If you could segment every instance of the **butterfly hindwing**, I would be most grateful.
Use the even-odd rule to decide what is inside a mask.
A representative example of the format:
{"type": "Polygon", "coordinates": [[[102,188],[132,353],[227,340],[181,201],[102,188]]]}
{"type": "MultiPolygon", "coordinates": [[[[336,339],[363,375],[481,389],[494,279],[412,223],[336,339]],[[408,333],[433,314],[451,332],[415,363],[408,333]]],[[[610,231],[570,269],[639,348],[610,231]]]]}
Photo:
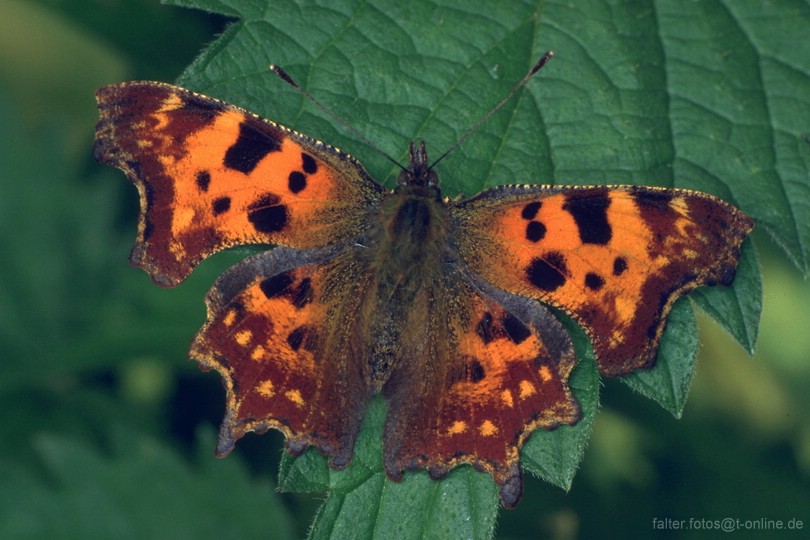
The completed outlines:
{"type": "Polygon", "coordinates": [[[569,313],[585,328],[591,338],[602,374],[621,375],[652,365],[667,316],[673,302],[680,296],[702,285],[731,284],[742,244],[754,223],[736,208],[710,195],[688,190],[624,186],[588,187],[507,186],[487,191],[456,206],[455,211],[460,228],[459,247],[463,258],[477,274],[501,289],[544,301],[569,313]]]}
{"type": "Polygon", "coordinates": [[[96,159],[122,169],[138,188],[142,202],[138,238],[131,257],[132,263],[145,269],[159,285],[172,286],[183,280],[202,259],[223,248],[244,244],[276,244],[304,248],[324,246],[356,234],[364,225],[365,213],[377,203],[383,190],[354,159],[334,148],[223,102],[168,84],[152,82],[132,82],[103,87],[96,92],[100,113],[94,148],[96,159]]]}
{"type": "Polygon", "coordinates": [[[351,460],[354,444],[370,391],[364,372],[352,368],[362,364],[364,346],[348,342],[355,336],[355,326],[349,321],[362,295],[350,265],[343,264],[333,248],[304,251],[281,247],[252,257],[236,265],[220,277],[206,298],[208,319],[193,342],[190,353],[204,368],[217,370],[226,382],[227,412],[221,428],[218,452],[222,456],[231,450],[236,440],[249,431],[263,432],[269,428],[279,429],[286,435],[288,448],[297,454],[311,444],[332,457],[330,464],[339,469],[351,460]],[[346,324],[332,324],[336,318],[345,319],[346,324]]]}
{"type": "Polygon", "coordinates": [[[579,418],[579,408],[568,387],[568,378],[576,360],[571,340],[559,321],[537,302],[505,293],[472,277],[465,278],[466,271],[447,267],[444,278],[453,281],[424,292],[436,307],[423,318],[432,328],[425,334],[427,346],[415,349],[408,343],[403,343],[402,362],[394,371],[383,392],[390,404],[384,437],[385,468],[391,478],[400,478],[401,471],[426,467],[434,478],[442,476],[455,466],[466,463],[490,473],[498,485],[502,503],[509,508],[518,502],[522,489],[519,449],[532,431],[538,428],[552,429],[561,424],[574,424],[579,418]],[[440,342],[429,344],[431,335],[440,336],[440,342]]]}

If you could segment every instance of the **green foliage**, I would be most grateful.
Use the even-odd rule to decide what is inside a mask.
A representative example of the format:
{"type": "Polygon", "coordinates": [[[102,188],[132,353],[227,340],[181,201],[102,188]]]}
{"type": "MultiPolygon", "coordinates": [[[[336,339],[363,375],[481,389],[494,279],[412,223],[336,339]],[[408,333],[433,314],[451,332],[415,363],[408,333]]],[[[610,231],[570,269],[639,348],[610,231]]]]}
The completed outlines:
{"type": "MultiPolygon", "coordinates": [[[[292,538],[289,520],[269,484],[252,482],[238,460],[212,462],[208,456],[199,460],[202,470],[193,469],[166,446],[153,440],[125,432],[117,432],[111,455],[103,455],[97,449],[66,436],[40,435],[33,442],[34,450],[45,466],[46,480],[17,469],[0,468],[0,479],[4,488],[0,493],[0,535],[4,538],[166,538],[209,538],[230,539],[257,538],[267,535],[277,538],[292,538]]],[[[205,444],[215,444],[211,435],[204,438],[205,444]]]]}
{"type": "MultiPolygon", "coordinates": [[[[546,48],[558,53],[550,65],[438,168],[444,190],[450,197],[503,183],[642,184],[687,187],[713,193],[736,204],[756,220],[761,242],[772,239],[802,274],[810,268],[810,154],[806,130],[810,122],[810,43],[804,38],[810,19],[807,5],[781,0],[765,13],[757,2],[715,3],[502,2],[420,1],[411,3],[338,1],[174,0],[178,4],[232,17],[222,34],[179,77],[181,84],[242,106],[351,152],[381,181],[390,185],[398,171],[272,75],[265,66],[274,62],[383,149],[403,160],[408,140],[424,138],[434,158],[505,93],[546,48]]],[[[205,264],[178,290],[161,290],[124,264],[134,231],[135,193],[118,173],[89,167],[93,113],[90,96],[94,86],[142,74],[169,81],[218,27],[197,11],[176,9],[160,20],[153,5],[131,3],[106,13],[101,2],[82,19],[70,3],[12,4],[2,18],[47,28],[52,48],[72,51],[71,68],[26,46],[6,47],[20,56],[1,65],[0,109],[0,153],[0,351],[0,536],[6,538],[267,537],[303,535],[312,512],[310,497],[272,494],[265,476],[272,453],[236,454],[211,464],[212,441],[184,442],[170,426],[180,379],[215,381],[184,360],[189,339],[205,317],[201,298],[218,273],[241,254],[224,254],[205,264]],[[26,78],[22,66],[37,66],[39,76],[26,78]]],[[[581,359],[570,381],[585,414],[579,425],[534,434],[521,455],[527,478],[525,501],[498,523],[502,535],[534,535],[542,518],[544,531],[558,531],[573,511],[583,532],[650,533],[649,518],[730,510],[721,503],[744,489],[739,480],[750,470],[764,494],[749,504],[730,507],[754,520],[756,511],[801,513],[810,503],[796,469],[802,466],[800,437],[807,385],[806,350],[787,354],[771,336],[771,359],[785,379],[752,376],[729,344],[705,347],[705,364],[726,366],[714,384],[733,379],[738,397],[752,387],[771,405],[725,405],[713,387],[695,414],[676,425],[618,384],[602,389],[586,339],[570,324],[581,359]],[[621,442],[600,427],[599,399],[622,412],[621,442]],[[731,454],[723,434],[729,417],[737,438],[760,434],[750,455],[731,454]],[[796,452],[790,464],[752,461],[772,447],[796,452]],[[667,477],[667,463],[696,455],[675,482],[667,477]],[[589,439],[593,456],[574,479],[589,439]],[[571,493],[530,481],[533,474],[571,493]],[[605,443],[624,452],[607,456],[605,443]],[[630,507],[639,523],[627,522],[630,507]]],[[[489,476],[461,466],[440,483],[414,472],[395,485],[382,473],[380,443],[385,404],[377,399],[369,408],[351,467],[332,472],[317,451],[282,459],[279,487],[299,493],[329,492],[310,529],[311,537],[490,537],[498,512],[496,488],[489,476]]],[[[692,303],[714,317],[747,352],[757,344],[762,292],[759,263],[749,242],[733,287],[704,289],[677,303],[663,340],[658,367],[622,381],[676,416],[682,415],[699,348],[692,303]]],[[[199,399],[221,406],[222,395],[195,385],[199,399]]],[[[808,318],[792,303],[783,319],[808,318]]],[[[219,408],[196,420],[222,418],[219,408]]],[[[259,444],[247,437],[237,448],[259,444]]]]}

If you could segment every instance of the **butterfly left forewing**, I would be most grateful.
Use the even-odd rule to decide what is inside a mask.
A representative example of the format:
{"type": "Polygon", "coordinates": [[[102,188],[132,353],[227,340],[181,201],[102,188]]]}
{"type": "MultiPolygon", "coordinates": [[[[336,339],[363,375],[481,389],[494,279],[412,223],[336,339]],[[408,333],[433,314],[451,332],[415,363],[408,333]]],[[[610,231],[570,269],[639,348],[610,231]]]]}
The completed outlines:
{"type": "Polygon", "coordinates": [[[682,295],[702,285],[731,284],[739,256],[741,244],[753,226],[752,221],[736,208],[710,195],[687,190],[626,186],[592,187],[507,186],[490,190],[455,206],[456,218],[461,231],[459,246],[464,261],[485,280],[502,289],[541,300],[566,311],[584,327],[592,341],[602,374],[623,375],[653,363],[671,304],[682,295]]]}
{"type": "Polygon", "coordinates": [[[100,114],[94,150],[96,159],[123,170],[140,190],[141,212],[137,241],[131,256],[132,263],[146,270],[159,285],[173,286],[183,280],[202,259],[221,249],[236,245],[258,243],[310,248],[332,244],[357,234],[364,226],[365,211],[377,203],[383,191],[354,159],[334,148],[224,102],[171,85],[154,82],[130,82],[103,87],[96,92],[100,114]]]}

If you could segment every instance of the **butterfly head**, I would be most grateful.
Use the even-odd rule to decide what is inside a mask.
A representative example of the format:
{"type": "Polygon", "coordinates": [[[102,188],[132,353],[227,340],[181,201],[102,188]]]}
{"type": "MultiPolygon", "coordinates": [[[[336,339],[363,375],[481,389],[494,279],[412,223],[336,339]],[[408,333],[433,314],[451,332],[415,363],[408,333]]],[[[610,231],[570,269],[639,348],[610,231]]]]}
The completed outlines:
{"type": "Polygon", "coordinates": [[[412,141],[409,147],[409,162],[407,168],[403,169],[398,178],[397,185],[401,187],[407,186],[421,188],[438,188],[438,177],[432,169],[428,161],[425,142],[421,140],[418,146],[412,141]]]}

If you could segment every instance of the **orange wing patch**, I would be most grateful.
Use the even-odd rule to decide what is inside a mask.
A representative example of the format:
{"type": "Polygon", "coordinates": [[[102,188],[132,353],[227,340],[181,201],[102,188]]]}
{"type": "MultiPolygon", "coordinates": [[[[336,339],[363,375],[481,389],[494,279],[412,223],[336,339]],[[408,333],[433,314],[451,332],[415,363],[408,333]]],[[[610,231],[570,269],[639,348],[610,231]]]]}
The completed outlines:
{"type": "Polygon", "coordinates": [[[456,211],[463,230],[460,243],[462,255],[473,270],[499,288],[547,302],[569,313],[586,329],[592,341],[602,374],[623,375],[654,363],[657,346],[671,305],[678,297],[702,285],[729,284],[733,280],[741,243],[754,226],[750,219],[729,204],[706,194],[685,190],[623,186],[611,187],[511,187],[494,188],[458,205],[456,211]]]}
{"type": "Polygon", "coordinates": [[[157,284],[171,287],[182,281],[201,260],[219,250],[236,245],[261,243],[310,248],[336,243],[363,228],[363,217],[376,205],[383,191],[356,161],[340,151],[236,107],[174,86],[149,81],[106,86],[97,92],[100,112],[95,149],[96,159],[122,169],[139,189],[142,213],[137,240],[131,256],[132,263],[147,270],[157,284]]]}

